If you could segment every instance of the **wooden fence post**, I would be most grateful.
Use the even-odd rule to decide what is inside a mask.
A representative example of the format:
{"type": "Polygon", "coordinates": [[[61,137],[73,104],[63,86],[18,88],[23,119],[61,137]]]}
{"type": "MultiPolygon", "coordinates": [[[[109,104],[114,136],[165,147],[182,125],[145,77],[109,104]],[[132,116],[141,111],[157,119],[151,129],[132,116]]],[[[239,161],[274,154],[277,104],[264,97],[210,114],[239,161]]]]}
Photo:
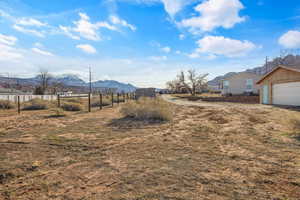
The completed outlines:
{"type": "Polygon", "coordinates": [[[91,112],[91,93],[89,93],[88,96],[88,112],[91,112]]]}
{"type": "Polygon", "coordinates": [[[113,108],[114,101],[113,92],[111,95],[111,100],[112,106],[113,108]]]}
{"type": "Polygon", "coordinates": [[[57,106],[60,107],[60,95],[58,93],[57,98],[57,106]]]}
{"type": "Polygon", "coordinates": [[[102,98],[102,94],[100,92],[99,96],[100,100],[100,107],[99,105],[101,111],[102,108],[102,101],[103,103],[102,98]]]}
{"type": "Polygon", "coordinates": [[[119,97],[120,99],[120,94],[118,92],[117,95],[117,102],[119,106],[120,100],[119,97]]]}
{"type": "Polygon", "coordinates": [[[123,98],[124,104],[126,101],[126,95],[127,94],[123,93],[123,98]]]}
{"type": "Polygon", "coordinates": [[[18,95],[17,99],[18,113],[19,115],[20,113],[20,96],[18,95]]]}

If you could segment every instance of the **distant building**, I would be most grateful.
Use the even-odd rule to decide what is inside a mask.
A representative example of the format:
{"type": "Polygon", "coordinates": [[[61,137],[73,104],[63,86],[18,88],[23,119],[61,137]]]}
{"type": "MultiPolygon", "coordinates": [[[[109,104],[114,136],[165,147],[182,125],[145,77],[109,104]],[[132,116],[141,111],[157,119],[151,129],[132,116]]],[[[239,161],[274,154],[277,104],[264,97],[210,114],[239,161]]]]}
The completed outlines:
{"type": "Polygon", "coordinates": [[[256,83],[261,77],[261,75],[258,75],[254,73],[248,72],[241,72],[228,77],[222,81],[222,94],[225,95],[233,95],[252,94],[258,94],[259,92],[259,87],[256,83]]]}
{"type": "Polygon", "coordinates": [[[208,91],[212,92],[216,92],[220,93],[222,90],[221,84],[217,85],[209,85],[208,83],[207,87],[208,91]]]}
{"type": "Polygon", "coordinates": [[[138,99],[142,97],[156,97],[156,89],[154,88],[137,88],[135,94],[136,92],[136,98],[138,99]]]}
{"type": "Polygon", "coordinates": [[[57,95],[66,96],[72,96],[73,92],[71,91],[63,91],[61,92],[57,92],[57,95]]]}

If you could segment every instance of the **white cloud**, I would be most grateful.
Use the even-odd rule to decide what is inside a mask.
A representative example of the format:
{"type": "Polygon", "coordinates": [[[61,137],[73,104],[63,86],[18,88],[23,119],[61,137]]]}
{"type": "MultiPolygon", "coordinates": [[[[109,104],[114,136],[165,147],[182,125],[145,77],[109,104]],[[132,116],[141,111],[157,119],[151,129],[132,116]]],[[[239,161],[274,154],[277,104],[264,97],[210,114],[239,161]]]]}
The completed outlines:
{"type": "Polygon", "coordinates": [[[53,54],[47,51],[39,49],[40,48],[33,47],[35,48],[30,49],[34,52],[45,56],[53,56],[53,54]]]}
{"type": "Polygon", "coordinates": [[[97,53],[97,50],[92,46],[88,44],[79,44],[81,45],[77,45],[76,48],[78,48],[85,52],[86,53],[90,54],[94,54],[97,53]]]}
{"type": "Polygon", "coordinates": [[[178,54],[181,54],[181,51],[178,50],[174,53],[178,54]]]}
{"type": "Polygon", "coordinates": [[[34,43],[34,46],[39,48],[43,48],[44,46],[44,45],[38,42],[34,43]]]}
{"type": "Polygon", "coordinates": [[[31,29],[25,28],[16,24],[12,26],[14,27],[13,28],[18,31],[23,33],[28,34],[34,35],[40,37],[45,37],[44,33],[43,32],[31,29]]]}
{"type": "Polygon", "coordinates": [[[117,16],[116,15],[112,15],[110,16],[110,20],[113,24],[118,25],[120,25],[126,27],[127,27],[133,31],[136,31],[136,27],[134,25],[130,24],[126,21],[122,19],[121,19],[117,16]]]}
{"type": "Polygon", "coordinates": [[[17,51],[17,49],[13,48],[13,47],[2,44],[0,44],[0,60],[3,61],[17,61],[15,60],[23,57],[23,55],[17,51]]]}
{"type": "Polygon", "coordinates": [[[16,37],[12,36],[11,36],[0,34],[0,60],[3,61],[17,61],[15,60],[23,57],[22,55],[16,48],[12,47],[16,43],[18,39],[16,37]]]}
{"type": "Polygon", "coordinates": [[[101,22],[92,23],[88,15],[84,13],[79,13],[80,19],[77,21],[73,22],[75,26],[76,27],[68,27],[60,25],[59,27],[63,32],[64,34],[73,39],[78,40],[80,39],[80,37],[90,40],[97,41],[101,40],[102,38],[99,32],[100,27],[101,28],[105,28],[113,31],[117,31],[117,28],[114,26],[105,21],[101,22]],[[79,36],[75,34],[79,34],[81,36],[79,36]]]}
{"type": "Polygon", "coordinates": [[[170,53],[171,52],[171,48],[167,46],[167,47],[160,48],[162,49],[160,50],[166,53],[170,53]]]}
{"type": "MultiPolygon", "coordinates": [[[[114,1],[128,2],[132,2],[142,4],[152,5],[158,3],[163,4],[165,10],[169,15],[172,18],[174,18],[177,13],[181,11],[184,7],[194,2],[200,1],[198,0],[116,0],[114,1]]],[[[111,0],[109,1],[113,1],[115,0],[111,0]]]]}
{"type": "Polygon", "coordinates": [[[171,48],[167,46],[166,47],[162,47],[162,46],[159,42],[153,41],[151,41],[150,44],[151,46],[159,48],[159,50],[165,53],[170,53],[171,52],[171,48]]]}
{"type": "Polygon", "coordinates": [[[100,37],[97,31],[99,27],[97,25],[93,24],[90,22],[90,18],[84,13],[79,13],[80,17],[80,20],[73,23],[77,26],[72,30],[79,33],[81,37],[91,40],[96,40],[94,41],[100,40],[100,37]]]}
{"type": "Polygon", "coordinates": [[[16,24],[26,26],[35,26],[39,27],[46,26],[47,24],[40,21],[36,19],[30,18],[22,18],[18,20],[17,20],[16,24]]]}
{"type": "Polygon", "coordinates": [[[284,34],[280,37],[278,43],[279,41],[279,44],[286,48],[300,48],[300,33],[299,31],[291,30],[284,34]]]}
{"type": "Polygon", "coordinates": [[[180,41],[181,40],[185,39],[185,35],[184,34],[180,34],[179,37],[180,41]]]}
{"type": "Polygon", "coordinates": [[[219,27],[227,28],[232,28],[236,24],[245,21],[245,18],[239,16],[239,11],[244,8],[243,4],[238,0],[206,0],[195,7],[195,10],[200,13],[200,16],[190,18],[186,19],[178,24],[184,27],[189,27],[191,32],[196,33],[200,30],[201,31],[211,31],[219,27]]]}
{"type": "Polygon", "coordinates": [[[16,37],[12,36],[11,36],[0,34],[0,43],[8,45],[14,45],[16,43],[17,39],[16,37]]]}
{"type": "Polygon", "coordinates": [[[173,17],[186,6],[189,2],[188,0],[161,0],[164,5],[164,7],[167,13],[172,17],[173,17]]]}
{"type": "Polygon", "coordinates": [[[167,56],[152,56],[148,58],[151,60],[154,61],[166,61],[167,60],[167,56]]]}
{"type": "Polygon", "coordinates": [[[64,34],[72,39],[76,40],[80,40],[80,37],[73,34],[72,33],[72,28],[68,27],[66,27],[61,25],[58,27],[62,30],[64,34]]]}
{"type": "Polygon", "coordinates": [[[226,38],[222,36],[207,36],[197,41],[198,46],[199,46],[193,53],[188,56],[191,58],[196,58],[200,56],[200,54],[208,54],[211,58],[217,56],[215,55],[220,55],[228,57],[237,57],[245,55],[249,52],[255,49],[257,46],[251,42],[250,42],[246,40],[243,41],[226,38]]]}

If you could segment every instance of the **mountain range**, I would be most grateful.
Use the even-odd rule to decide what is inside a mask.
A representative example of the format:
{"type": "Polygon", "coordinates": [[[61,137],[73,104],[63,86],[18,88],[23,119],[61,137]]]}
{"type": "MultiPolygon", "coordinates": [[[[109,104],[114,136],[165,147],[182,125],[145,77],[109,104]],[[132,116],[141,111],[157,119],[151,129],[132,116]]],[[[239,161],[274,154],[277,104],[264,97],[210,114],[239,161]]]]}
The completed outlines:
{"type": "MultiPolygon", "coordinates": [[[[138,88],[131,84],[122,83],[117,81],[111,80],[98,80],[100,81],[96,81],[92,82],[92,87],[95,88],[112,88],[117,89],[118,92],[132,92],[136,90],[138,88]]],[[[51,78],[49,82],[52,83],[60,83],[64,85],[65,86],[88,87],[89,87],[89,83],[86,82],[80,78],[76,75],[70,74],[66,74],[64,75],[52,77],[51,78]]],[[[35,86],[39,84],[40,80],[38,76],[30,78],[12,78],[0,76],[0,84],[4,84],[6,83],[24,85],[30,85],[35,86]]]]}
{"type": "MultiPolygon", "coordinates": [[[[286,55],[288,56],[281,57],[277,57],[263,65],[264,66],[257,67],[250,69],[244,70],[247,72],[249,72],[254,73],[259,75],[263,75],[269,72],[275,68],[279,65],[292,66],[298,68],[300,68],[300,55],[286,55]]],[[[229,72],[222,76],[215,77],[215,78],[209,81],[208,80],[208,85],[214,86],[218,86],[219,85],[221,80],[222,80],[238,73],[239,72],[229,72]]]]}

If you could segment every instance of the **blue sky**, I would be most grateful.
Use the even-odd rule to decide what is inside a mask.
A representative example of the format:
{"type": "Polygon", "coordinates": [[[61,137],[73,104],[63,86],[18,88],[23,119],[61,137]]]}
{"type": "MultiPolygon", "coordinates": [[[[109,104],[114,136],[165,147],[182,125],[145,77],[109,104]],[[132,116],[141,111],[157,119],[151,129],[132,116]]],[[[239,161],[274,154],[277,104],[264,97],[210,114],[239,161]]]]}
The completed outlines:
{"type": "Polygon", "coordinates": [[[0,0],[0,74],[9,73],[14,76],[27,77],[35,75],[42,68],[54,74],[76,74],[87,80],[89,65],[93,71],[93,80],[106,79],[112,79],[124,82],[129,82],[141,87],[164,87],[166,81],[173,79],[180,70],[195,69],[200,73],[209,73],[211,78],[232,71],[239,71],[262,65],[266,56],[272,58],[279,55],[281,49],[295,49],[300,48],[300,2],[296,0],[288,0],[284,1],[274,0],[84,0],[53,0],[49,1],[33,0],[0,0]]]}

